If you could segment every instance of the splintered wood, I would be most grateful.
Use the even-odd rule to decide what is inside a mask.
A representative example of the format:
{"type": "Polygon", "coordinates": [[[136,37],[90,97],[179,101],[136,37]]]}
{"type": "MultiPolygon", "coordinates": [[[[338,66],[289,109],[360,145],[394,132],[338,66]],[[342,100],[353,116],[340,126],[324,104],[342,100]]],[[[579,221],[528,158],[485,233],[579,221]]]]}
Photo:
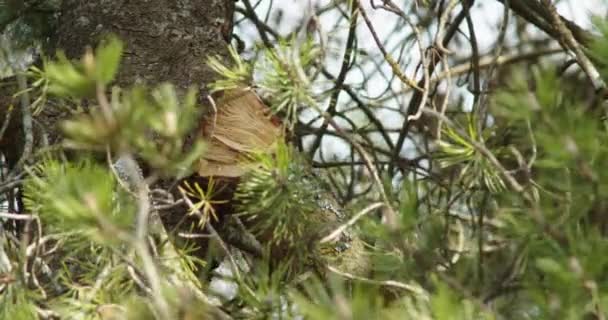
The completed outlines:
{"type": "Polygon", "coordinates": [[[215,176],[220,177],[240,177],[256,164],[251,162],[251,155],[257,152],[272,153],[277,141],[282,138],[282,132],[279,122],[271,116],[271,111],[250,88],[240,88],[224,92],[223,97],[218,100],[216,104],[217,108],[216,113],[206,119],[202,126],[203,136],[207,138],[207,149],[199,163],[198,174],[203,177],[215,176]]]}

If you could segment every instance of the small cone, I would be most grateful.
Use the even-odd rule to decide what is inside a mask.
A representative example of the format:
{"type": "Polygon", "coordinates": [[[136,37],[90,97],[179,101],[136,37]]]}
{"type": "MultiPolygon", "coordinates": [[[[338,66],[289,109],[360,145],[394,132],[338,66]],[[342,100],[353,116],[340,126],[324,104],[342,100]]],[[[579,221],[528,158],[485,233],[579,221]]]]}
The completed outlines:
{"type": "Polygon", "coordinates": [[[202,128],[203,134],[209,141],[207,150],[199,163],[198,174],[203,177],[239,177],[245,174],[253,164],[249,160],[252,152],[272,152],[277,141],[282,138],[282,132],[279,122],[273,118],[270,110],[255,93],[251,88],[239,88],[224,92],[223,97],[216,102],[217,109],[216,114],[206,118],[202,128]]]}

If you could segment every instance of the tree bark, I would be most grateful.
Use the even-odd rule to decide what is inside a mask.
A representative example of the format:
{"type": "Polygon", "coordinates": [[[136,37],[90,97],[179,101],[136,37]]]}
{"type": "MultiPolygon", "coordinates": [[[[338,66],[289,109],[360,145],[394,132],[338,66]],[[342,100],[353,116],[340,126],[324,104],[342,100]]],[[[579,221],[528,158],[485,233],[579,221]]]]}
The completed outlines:
{"type": "Polygon", "coordinates": [[[170,82],[180,88],[195,86],[203,91],[206,84],[213,80],[214,74],[206,65],[206,59],[211,56],[227,56],[227,43],[232,33],[232,17],[234,9],[234,0],[114,0],[110,1],[98,0],[91,1],[73,0],[64,0],[54,43],[57,48],[65,51],[69,58],[79,58],[87,46],[94,46],[101,38],[110,33],[117,35],[125,44],[125,50],[117,83],[122,86],[140,82],[151,84],[163,82],[170,82]]]}
{"type": "MultiPolygon", "coordinates": [[[[227,44],[232,34],[234,0],[108,0],[63,0],[56,30],[50,41],[52,48],[66,52],[68,58],[79,59],[88,47],[95,47],[100,39],[109,34],[116,34],[126,45],[116,84],[127,87],[137,83],[156,84],[169,81],[182,90],[192,85],[201,92],[200,96],[204,96],[206,85],[214,79],[215,75],[206,64],[206,59],[211,56],[228,57],[227,44]]],[[[14,110],[11,115],[9,126],[0,140],[0,151],[11,160],[19,158],[19,152],[23,134],[20,114],[14,110]]],[[[44,133],[51,144],[59,142],[61,137],[57,124],[69,114],[55,108],[45,108],[43,113],[37,116],[37,120],[44,128],[44,133]]],[[[12,97],[15,91],[9,79],[4,79],[0,87],[0,127],[3,123],[12,104],[18,108],[18,101],[12,97]]],[[[53,57],[52,49],[45,55],[53,57]]]]}

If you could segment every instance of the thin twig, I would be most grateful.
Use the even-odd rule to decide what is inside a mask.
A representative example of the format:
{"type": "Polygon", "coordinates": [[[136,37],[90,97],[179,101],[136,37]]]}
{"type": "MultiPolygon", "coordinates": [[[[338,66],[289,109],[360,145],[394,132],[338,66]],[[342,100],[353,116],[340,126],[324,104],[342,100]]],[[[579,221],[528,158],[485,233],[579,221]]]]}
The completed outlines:
{"type": "Polygon", "coordinates": [[[37,217],[33,215],[29,214],[21,214],[6,212],[0,212],[0,218],[3,218],[13,220],[32,220],[37,219],[37,217]]]}
{"type": "Polygon", "coordinates": [[[328,121],[330,125],[334,128],[337,133],[349,142],[360,155],[365,163],[366,166],[369,171],[370,172],[383,201],[385,203],[388,214],[392,216],[396,216],[396,214],[387,195],[377,170],[373,163],[374,163],[370,156],[364,148],[353,138],[347,134],[343,132],[339,125],[331,118],[325,113],[322,114],[328,121]]]}
{"type": "MultiPolygon", "coordinates": [[[[406,117],[402,125],[395,147],[392,151],[392,155],[391,159],[397,163],[396,159],[398,159],[409,132],[410,127],[413,122],[408,120],[409,117],[417,114],[419,109],[423,106],[422,102],[426,99],[426,93],[421,91],[416,90],[408,105],[406,112],[406,117]]],[[[456,34],[461,23],[466,17],[466,6],[471,6],[473,0],[464,0],[463,5],[465,9],[461,10],[445,33],[444,37],[441,41],[442,46],[446,47],[447,45],[456,34]]],[[[439,51],[439,54],[429,54],[428,74],[432,75],[443,53],[439,51]]],[[[428,80],[426,75],[417,83],[422,86],[428,80]]],[[[389,172],[392,172],[394,165],[389,165],[389,172]]]]}
{"type": "MultiPolygon", "coordinates": [[[[351,66],[352,53],[356,48],[355,42],[356,38],[356,30],[358,14],[357,5],[354,1],[352,7],[349,28],[349,32],[347,36],[346,47],[343,56],[341,68],[335,81],[335,85],[332,94],[330,98],[329,105],[326,111],[330,117],[334,117],[337,110],[337,103],[341,92],[348,72],[351,66]]],[[[321,126],[319,134],[316,137],[310,148],[309,153],[310,158],[313,159],[318,148],[320,147],[324,133],[327,130],[329,123],[325,120],[321,126]]]]}
{"type": "Polygon", "coordinates": [[[371,34],[374,41],[384,57],[386,61],[390,66],[395,76],[404,84],[408,86],[416,89],[422,92],[424,91],[416,82],[406,76],[399,66],[397,61],[388,53],[378,36],[372,23],[369,17],[364,9],[360,0],[356,0],[357,6],[371,34]]]}
{"type": "Polygon", "coordinates": [[[552,4],[550,0],[542,0],[543,4],[550,13],[553,24],[559,35],[561,37],[560,42],[564,44],[565,49],[569,49],[573,51],[578,63],[583,71],[591,81],[595,89],[598,93],[606,89],[606,84],[603,80],[599,72],[595,66],[583,51],[581,47],[573,35],[571,31],[565,24],[561,17],[557,12],[556,6],[552,4]]]}
{"type": "Polygon", "coordinates": [[[121,155],[122,160],[132,165],[125,165],[123,169],[131,184],[135,186],[137,197],[137,204],[136,227],[133,247],[142,260],[142,267],[148,281],[150,283],[151,295],[157,307],[157,309],[163,319],[168,319],[170,314],[167,302],[162,295],[162,289],[160,276],[153,258],[147,246],[147,241],[149,218],[151,208],[149,196],[149,188],[139,171],[135,168],[139,168],[136,162],[130,154],[121,155]]]}
{"type": "Polygon", "coordinates": [[[377,202],[372,204],[365,208],[355,215],[345,223],[341,225],[329,234],[320,240],[321,244],[332,241],[336,239],[348,228],[352,226],[361,218],[371,212],[381,207],[385,206],[385,204],[381,202],[377,202]]]}
{"type": "Polygon", "coordinates": [[[417,285],[412,285],[393,280],[375,280],[351,274],[352,273],[343,272],[332,266],[328,265],[327,267],[329,271],[346,278],[363,282],[378,285],[385,286],[402,289],[407,291],[420,297],[424,300],[429,301],[429,294],[421,287],[417,285]]]}

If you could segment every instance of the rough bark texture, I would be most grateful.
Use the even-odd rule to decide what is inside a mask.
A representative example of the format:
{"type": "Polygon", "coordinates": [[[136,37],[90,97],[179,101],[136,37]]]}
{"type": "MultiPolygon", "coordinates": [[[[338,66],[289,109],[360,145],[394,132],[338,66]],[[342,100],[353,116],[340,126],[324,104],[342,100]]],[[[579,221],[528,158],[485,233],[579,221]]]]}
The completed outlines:
{"type": "MultiPolygon", "coordinates": [[[[151,85],[167,81],[183,89],[193,85],[204,93],[205,86],[216,76],[206,65],[206,59],[211,56],[227,57],[227,43],[232,34],[234,0],[90,0],[63,0],[56,32],[50,42],[55,49],[64,51],[69,58],[77,59],[81,57],[87,47],[93,47],[106,35],[111,33],[120,37],[126,45],[117,84],[127,87],[139,82],[144,82],[151,85]]],[[[21,116],[13,111],[8,129],[0,140],[0,151],[11,156],[18,155],[19,145],[18,140],[22,138],[21,116]]],[[[45,108],[44,112],[37,116],[37,121],[44,126],[46,136],[51,144],[58,143],[61,139],[57,124],[69,114],[55,108],[45,108]]],[[[3,122],[11,103],[18,106],[13,98],[9,79],[4,79],[0,85],[0,120],[3,122]]],[[[53,52],[45,53],[52,56],[53,52]]]]}
{"type": "MultiPolygon", "coordinates": [[[[124,43],[125,47],[116,84],[127,88],[137,83],[155,85],[164,82],[170,82],[178,88],[184,89],[194,87],[199,90],[199,102],[205,103],[206,86],[217,76],[207,65],[206,60],[211,56],[228,57],[227,45],[232,35],[233,16],[235,3],[231,0],[96,0],[92,1],[74,0],[63,0],[60,17],[52,44],[58,50],[64,51],[69,58],[80,58],[88,47],[95,47],[99,41],[109,34],[117,35],[124,43]]],[[[52,128],[57,121],[56,117],[50,121],[41,121],[52,128]]],[[[185,139],[192,142],[194,133],[185,139]]]]}
{"type": "Polygon", "coordinates": [[[205,63],[207,57],[215,55],[227,56],[227,40],[231,37],[234,0],[139,0],[135,1],[123,0],[97,0],[93,1],[71,0],[64,0],[60,19],[55,41],[56,47],[64,50],[69,57],[80,57],[87,46],[93,46],[108,33],[117,34],[125,43],[125,51],[117,83],[126,86],[140,81],[150,84],[168,81],[181,88],[193,86],[203,89],[215,76],[205,63]]]}

